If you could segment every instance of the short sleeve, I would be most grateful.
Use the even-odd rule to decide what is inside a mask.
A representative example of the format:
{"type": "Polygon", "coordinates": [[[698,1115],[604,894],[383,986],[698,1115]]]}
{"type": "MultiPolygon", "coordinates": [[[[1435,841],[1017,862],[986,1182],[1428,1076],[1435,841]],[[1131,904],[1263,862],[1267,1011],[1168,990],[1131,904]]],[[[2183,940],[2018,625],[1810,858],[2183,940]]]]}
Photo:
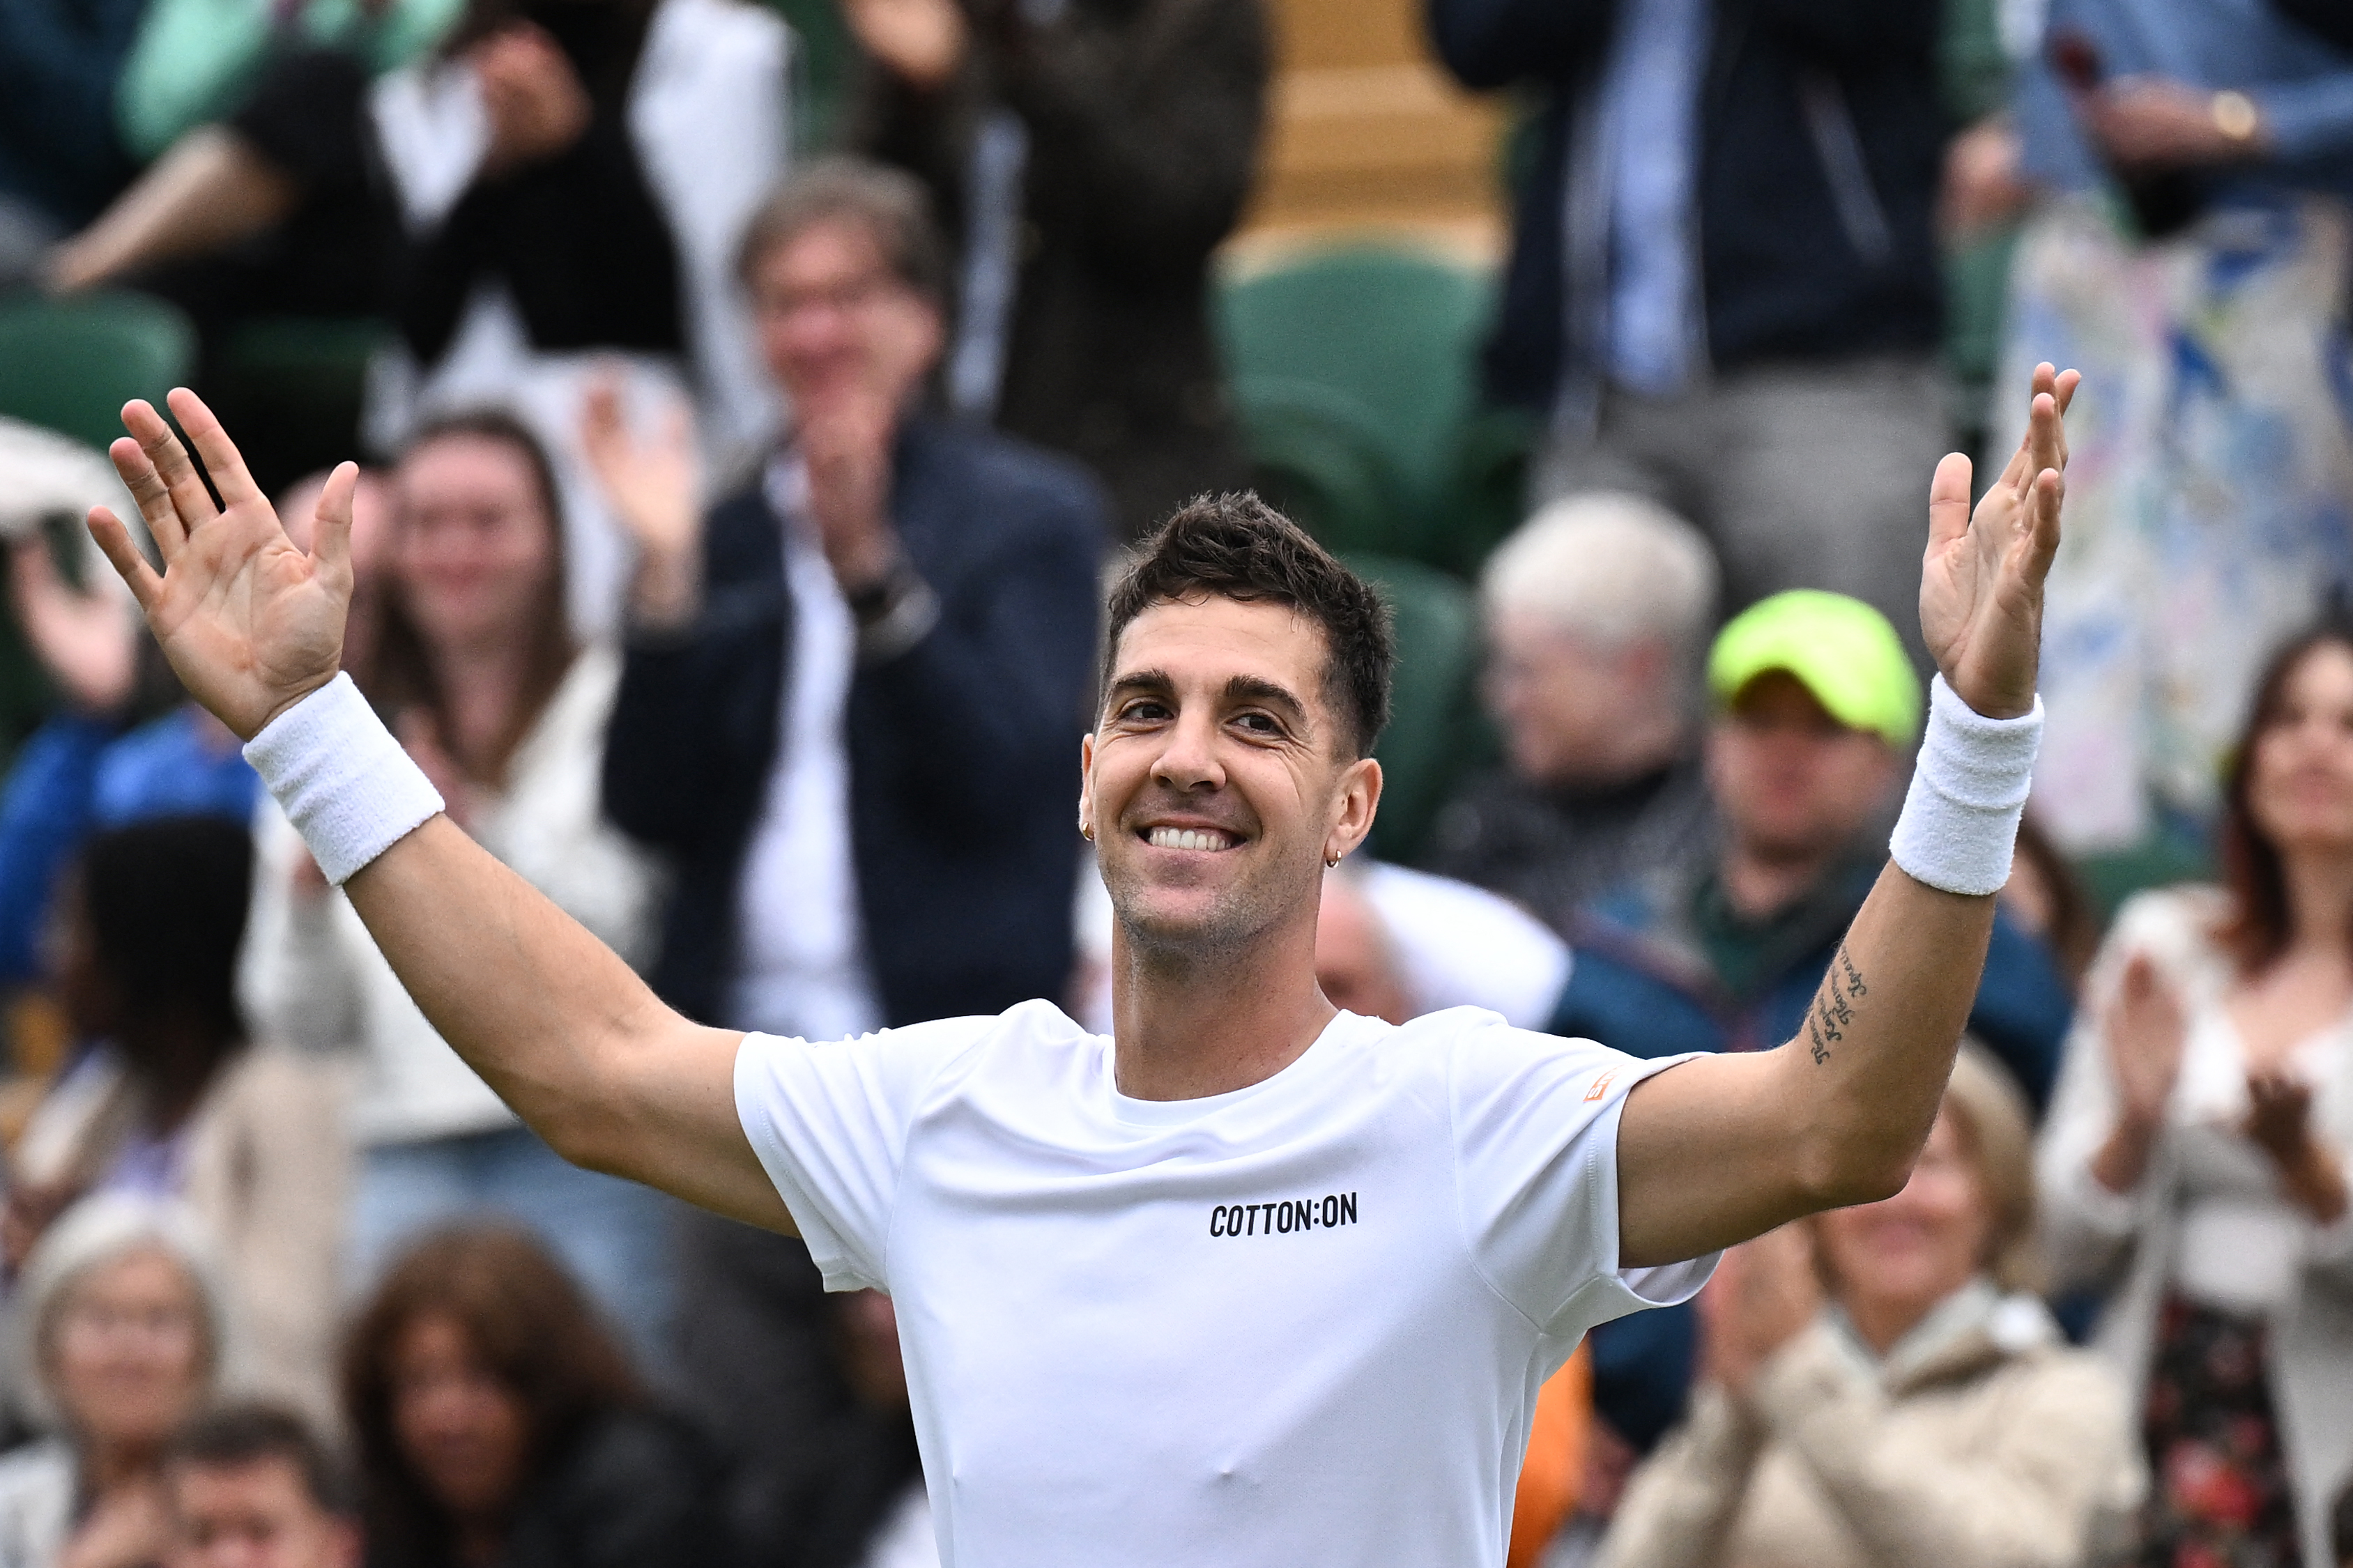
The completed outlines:
{"type": "Polygon", "coordinates": [[[1617,1136],[1625,1097],[1633,1085],[1691,1057],[1640,1059],[1596,1044],[1513,1029],[1493,1016],[1462,1030],[1453,1041],[1449,1086],[1458,1194],[1466,1244],[1489,1285],[1545,1333],[1572,1335],[1634,1310],[1686,1301],[1709,1277],[1720,1254],[1659,1268],[1628,1268],[1620,1265],[1617,1136]]]}
{"type": "Polygon", "coordinates": [[[888,1237],[909,1131],[925,1090],[945,1064],[976,1044],[997,1019],[960,1017],[836,1041],[816,1042],[755,1034],[745,1036],[735,1058],[734,1090],[739,1119],[756,1155],[782,1197],[829,1289],[888,1289],[888,1237]]]}

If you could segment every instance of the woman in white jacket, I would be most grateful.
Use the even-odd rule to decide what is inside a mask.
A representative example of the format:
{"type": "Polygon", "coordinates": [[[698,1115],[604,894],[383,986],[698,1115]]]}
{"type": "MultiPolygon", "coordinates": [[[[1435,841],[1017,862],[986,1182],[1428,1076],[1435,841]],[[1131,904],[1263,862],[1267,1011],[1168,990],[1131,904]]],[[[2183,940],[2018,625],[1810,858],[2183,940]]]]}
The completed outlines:
{"type": "Polygon", "coordinates": [[[2353,1158],[2353,626],[2336,625],[2305,635],[2276,654],[2259,687],[2229,782],[2221,837],[2227,887],[2150,892],[2127,904],[2092,973],[2040,1152],[2052,1257],[2063,1280],[2112,1292],[2096,1340],[2138,1393],[2153,1481],[2140,1563],[2167,1567],[2195,1562],[2328,1564],[2327,1507],[2353,1474],[2353,1232],[2346,1173],[2353,1158]]]}
{"type": "MultiPolygon", "coordinates": [[[[455,821],[628,960],[642,967],[652,954],[657,890],[653,866],[601,817],[599,779],[605,725],[619,674],[610,647],[575,645],[565,617],[563,528],[546,457],[524,427],[505,414],[455,415],[426,427],[398,464],[379,630],[357,676],[439,787],[455,821]]],[[[341,892],[328,888],[284,818],[265,803],[242,988],[248,1011],[266,1034],[318,1049],[357,1047],[365,1066],[353,1127],[363,1152],[352,1225],[354,1280],[365,1282],[401,1239],[442,1219],[498,1209],[535,1228],[648,1351],[659,1344],[667,1226],[650,1191],[567,1165],[524,1127],[446,1045],[406,995],[341,892]]]]}

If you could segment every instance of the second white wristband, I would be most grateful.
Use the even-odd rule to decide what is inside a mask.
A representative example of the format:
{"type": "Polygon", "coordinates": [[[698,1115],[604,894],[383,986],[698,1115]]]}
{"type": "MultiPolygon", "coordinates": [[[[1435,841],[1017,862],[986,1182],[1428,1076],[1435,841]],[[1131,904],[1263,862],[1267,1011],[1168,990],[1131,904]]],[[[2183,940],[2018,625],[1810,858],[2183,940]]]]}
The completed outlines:
{"type": "Polygon", "coordinates": [[[1890,856],[1906,873],[1926,885],[1959,894],[1982,896],[1998,892],[2009,879],[2015,841],[2029,793],[2044,717],[2040,697],[2029,714],[2008,720],[1989,719],[1970,709],[1938,674],[1932,682],[1929,717],[1906,799],[1891,839],[1890,856]]]}
{"type": "Polygon", "coordinates": [[[347,674],[339,673],[332,681],[309,694],[268,724],[244,748],[244,756],[284,810],[330,882],[338,886],[445,807],[441,796],[375,712],[347,674]]]}

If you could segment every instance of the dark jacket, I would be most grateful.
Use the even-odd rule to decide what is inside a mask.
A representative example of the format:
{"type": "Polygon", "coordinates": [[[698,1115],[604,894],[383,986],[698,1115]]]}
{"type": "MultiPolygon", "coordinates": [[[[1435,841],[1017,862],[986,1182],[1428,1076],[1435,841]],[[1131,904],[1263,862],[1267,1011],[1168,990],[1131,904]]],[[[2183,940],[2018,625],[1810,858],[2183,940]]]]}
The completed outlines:
{"type": "Polygon", "coordinates": [[[991,5],[960,79],[939,91],[914,91],[879,70],[872,75],[859,142],[871,153],[923,178],[961,252],[968,218],[967,174],[974,134],[988,110],[1009,108],[1028,129],[1018,273],[997,418],[1004,430],[1072,454],[1105,479],[1123,532],[1134,538],[1194,494],[1242,485],[1248,473],[1225,402],[1207,312],[1211,256],[1238,222],[1254,173],[1270,60],[1261,0],[1072,0],[1058,22],[1027,26],[1019,5],[991,5]]]}
{"type": "MultiPolygon", "coordinates": [[[[1729,984],[1709,961],[1697,914],[1714,877],[1704,862],[1629,884],[1588,906],[1570,934],[1576,962],[1554,1021],[1553,1033],[1588,1037],[1646,1059],[1691,1051],[1768,1049],[1796,1037],[1833,953],[1880,871],[1877,857],[1852,861],[1807,900],[1758,948],[1757,973],[1729,984]]],[[[1999,911],[1968,1027],[2010,1071],[2038,1116],[2047,1101],[2073,1013],[2070,994],[2054,961],[2043,947],[1999,911]]]]}
{"type": "MultiPolygon", "coordinates": [[[[724,1568],[736,1559],[718,1503],[721,1468],[704,1441],[675,1418],[649,1413],[619,1412],[599,1416],[561,1447],[527,1484],[508,1531],[498,1568],[724,1568]]],[[[382,1530],[371,1530],[366,1555],[367,1568],[452,1568],[456,1554],[399,1543],[382,1530]]]]}
{"type": "MultiPolygon", "coordinates": [[[[1946,127],[1935,62],[1940,9],[1935,0],[1715,0],[1711,48],[1703,80],[1695,193],[1708,347],[1715,366],[1934,349],[1940,332],[1938,260],[1932,223],[1946,127]]],[[[1565,220],[1572,176],[1591,164],[1578,130],[1596,113],[1617,10],[1616,0],[1427,0],[1438,52],[1466,84],[1481,89],[1532,80],[1546,94],[1516,184],[1514,237],[1500,318],[1485,360],[1491,393],[1503,401],[1542,408],[1552,405],[1569,370],[1594,385],[1606,315],[1608,232],[1600,194],[1580,180],[1577,217],[1565,220]]]]}
{"type": "MultiPolygon", "coordinates": [[[[940,601],[938,624],[904,655],[857,669],[846,709],[852,847],[871,976],[887,1025],[1000,1010],[1026,998],[1061,995],[1071,968],[1078,742],[1087,721],[1104,517],[1098,491],[1069,465],[997,436],[919,420],[902,430],[892,466],[892,513],[909,558],[940,601]]],[[[688,634],[632,641],[608,733],[604,775],[606,810],[624,831],[674,858],[678,877],[653,984],[667,1001],[695,1018],[721,1023],[736,963],[738,878],[776,759],[794,607],[786,592],[780,527],[757,488],[718,504],[707,521],[704,611],[688,634]]]]}

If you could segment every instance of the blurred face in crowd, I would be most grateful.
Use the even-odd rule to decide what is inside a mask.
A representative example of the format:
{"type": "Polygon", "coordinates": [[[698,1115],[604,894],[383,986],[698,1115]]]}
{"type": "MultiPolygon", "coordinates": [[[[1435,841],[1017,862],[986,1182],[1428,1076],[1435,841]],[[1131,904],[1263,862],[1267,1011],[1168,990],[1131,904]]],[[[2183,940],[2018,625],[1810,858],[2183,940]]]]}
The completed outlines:
{"type": "Polygon", "coordinates": [[[297,1463],[282,1456],[265,1456],[245,1463],[225,1465],[183,1461],[173,1466],[167,1476],[174,1542],[165,1568],[354,1568],[360,1558],[359,1534],[352,1523],[323,1508],[311,1495],[297,1463]]]}
{"type": "Polygon", "coordinates": [[[1992,1215],[1979,1172],[1959,1122],[1948,1109],[1941,1111],[1905,1189],[1883,1202],[1824,1213],[1816,1222],[1818,1241],[1839,1299],[1865,1335],[1892,1342],[1984,1268],[1990,1250],[1992,1215]]]}
{"type": "Polygon", "coordinates": [[[199,1288],[176,1260],[158,1247],[142,1247],[90,1268],[67,1287],[47,1331],[46,1350],[50,1388],[69,1428],[87,1444],[137,1449],[159,1447],[196,1409],[209,1379],[199,1288]]]}
{"type": "Polygon", "coordinates": [[[390,563],[406,607],[427,646],[439,648],[480,647],[525,637],[557,558],[554,520],[531,458],[510,442],[475,434],[453,433],[425,442],[404,458],[395,476],[397,509],[390,563]]]}
{"type": "Polygon", "coordinates": [[[1861,834],[1884,808],[1897,777],[1897,756],[1879,736],[1841,725],[1794,675],[1770,670],[1749,683],[1713,728],[1707,762],[1711,788],[1728,829],[1746,853],[1772,861],[1807,860],[1833,853],[1861,834]]]}
{"type": "Polygon", "coordinates": [[[1651,637],[1614,647],[1582,637],[1527,611],[1499,608],[1489,616],[1486,689],[1489,706],[1502,731],[1511,767],[1521,779],[1549,787],[1602,786],[1639,777],[1671,762],[1683,730],[1675,719],[1682,710],[1672,650],[1663,640],[1651,637]]]}
{"type": "Polygon", "coordinates": [[[2255,735],[2250,758],[2247,801],[2255,826],[2282,854],[2343,854],[2353,849],[2353,649],[2339,642],[2320,642],[2297,663],[2285,680],[2277,710],[2255,735]]]}
{"type": "Polygon", "coordinates": [[[480,1358],[463,1325],[452,1316],[428,1311],[417,1316],[394,1341],[391,1373],[393,1428],[400,1451],[417,1478],[445,1510],[461,1521],[491,1519],[503,1513],[522,1489],[530,1440],[527,1414],[521,1401],[480,1358]]]}
{"type": "Polygon", "coordinates": [[[908,402],[941,351],[944,328],[938,307],[898,275],[869,226],[848,217],[815,221],[770,247],[751,271],[751,291],[762,351],[772,374],[805,422],[844,401],[873,400],[895,410],[908,402]]]}
{"type": "Polygon", "coordinates": [[[1149,606],[1121,632],[1099,727],[1084,742],[1081,816],[1095,830],[1101,870],[1126,937],[1152,947],[1191,953],[1236,949],[1286,919],[1314,917],[1327,854],[1349,847],[1369,826],[1378,792],[1378,765],[1352,756],[1352,736],[1325,693],[1328,645],[1319,626],[1284,605],[1211,597],[1149,606]]]}
{"type": "Polygon", "coordinates": [[[1417,1012],[1398,965],[1394,944],[1375,907],[1350,878],[1333,877],[1325,879],[1316,933],[1315,969],[1319,986],[1332,1005],[1350,1012],[1398,1024],[1408,1022],[1417,1012]]]}

